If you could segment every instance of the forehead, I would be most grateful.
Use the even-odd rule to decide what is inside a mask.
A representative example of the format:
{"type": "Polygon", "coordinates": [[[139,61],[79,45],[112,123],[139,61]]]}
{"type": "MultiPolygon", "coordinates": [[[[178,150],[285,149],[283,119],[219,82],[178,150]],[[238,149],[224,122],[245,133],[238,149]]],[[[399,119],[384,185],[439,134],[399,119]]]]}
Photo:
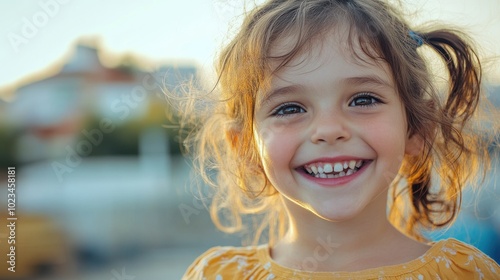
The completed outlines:
{"type": "MultiPolygon", "coordinates": [[[[345,25],[340,24],[324,33],[317,36],[305,45],[299,46],[297,35],[291,34],[283,36],[274,42],[269,51],[269,71],[267,87],[260,91],[264,93],[268,92],[284,83],[296,83],[300,82],[301,78],[314,71],[331,71],[323,74],[325,78],[330,80],[360,76],[366,76],[377,77],[389,84],[394,85],[391,69],[385,60],[378,55],[374,47],[367,45],[362,45],[361,41],[355,31],[345,25]],[[330,67],[321,67],[329,63],[330,67]]],[[[265,96],[260,95],[261,99],[265,96]]]]}
{"type": "Polygon", "coordinates": [[[372,65],[377,67],[384,66],[388,66],[380,51],[376,48],[374,38],[367,35],[361,35],[357,28],[347,22],[337,22],[327,29],[318,31],[318,33],[311,36],[304,36],[300,34],[299,30],[290,30],[282,34],[271,44],[268,50],[267,56],[269,60],[269,68],[272,73],[279,72],[284,65],[288,66],[293,65],[309,57],[316,55],[334,54],[338,57],[342,57],[349,62],[366,66],[372,65]]]}

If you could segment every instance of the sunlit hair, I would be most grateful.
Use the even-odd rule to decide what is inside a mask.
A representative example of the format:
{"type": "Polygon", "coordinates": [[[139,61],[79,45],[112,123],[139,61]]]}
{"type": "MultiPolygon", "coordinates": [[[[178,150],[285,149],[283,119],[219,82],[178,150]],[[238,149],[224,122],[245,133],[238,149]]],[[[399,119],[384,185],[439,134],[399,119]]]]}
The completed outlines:
{"type": "Polygon", "coordinates": [[[409,135],[422,138],[423,146],[420,156],[405,156],[402,167],[391,187],[389,219],[394,225],[415,238],[423,240],[422,230],[449,225],[453,221],[460,207],[462,188],[482,178],[489,167],[489,155],[487,149],[499,126],[494,121],[486,122],[478,121],[478,107],[481,89],[481,70],[480,63],[466,36],[456,30],[439,28],[413,29],[399,16],[399,12],[383,1],[345,0],[271,0],[256,8],[247,15],[239,32],[221,52],[217,64],[218,83],[216,88],[203,98],[196,96],[196,102],[184,108],[181,123],[192,130],[184,142],[194,159],[202,177],[214,191],[211,195],[210,214],[217,227],[227,232],[237,232],[245,229],[246,215],[251,214],[259,220],[253,233],[255,243],[264,235],[271,244],[287,230],[287,219],[279,194],[268,180],[264,172],[253,135],[253,119],[256,96],[258,92],[266,89],[273,74],[283,68],[296,56],[311,49],[328,32],[334,31],[341,25],[349,27],[348,42],[351,46],[358,45],[363,53],[354,54],[357,58],[368,57],[388,64],[398,93],[405,108],[409,135]],[[432,80],[421,52],[431,50],[441,58],[448,73],[448,88],[440,95],[432,80]],[[285,38],[295,40],[295,45],[290,51],[278,57],[271,57],[270,50],[279,40],[285,38]],[[421,48],[409,34],[411,29],[426,42],[421,48]],[[486,124],[490,133],[482,133],[486,124]]]}

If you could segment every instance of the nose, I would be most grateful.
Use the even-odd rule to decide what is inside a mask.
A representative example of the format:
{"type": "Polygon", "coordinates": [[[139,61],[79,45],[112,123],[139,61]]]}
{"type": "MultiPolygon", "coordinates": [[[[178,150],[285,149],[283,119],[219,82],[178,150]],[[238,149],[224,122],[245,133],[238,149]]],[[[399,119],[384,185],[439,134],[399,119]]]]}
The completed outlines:
{"type": "Polygon", "coordinates": [[[311,124],[312,128],[311,138],[311,142],[317,144],[322,143],[333,144],[338,141],[343,141],[347,140],[351,137],[351,133],[349,128],[349,124],[347,118],[340,112],[326,112],[328,113],[319,114],[316,116],[311,124]]]}

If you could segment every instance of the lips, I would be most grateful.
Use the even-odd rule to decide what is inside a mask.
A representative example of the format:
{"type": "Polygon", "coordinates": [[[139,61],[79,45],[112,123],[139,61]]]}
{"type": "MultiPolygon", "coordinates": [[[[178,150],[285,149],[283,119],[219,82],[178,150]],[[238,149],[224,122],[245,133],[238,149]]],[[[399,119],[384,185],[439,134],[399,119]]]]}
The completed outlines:
{"type": "Polygon", "coordinates": [[[304,171],[309,175],[313,177],[320,178],[338,178],[351,175],[355,173],[365,164],[364,160],[353,160],[335,161],[330,162],[326,161],[323,161],[306,164],[303,167],[304,171]]]}

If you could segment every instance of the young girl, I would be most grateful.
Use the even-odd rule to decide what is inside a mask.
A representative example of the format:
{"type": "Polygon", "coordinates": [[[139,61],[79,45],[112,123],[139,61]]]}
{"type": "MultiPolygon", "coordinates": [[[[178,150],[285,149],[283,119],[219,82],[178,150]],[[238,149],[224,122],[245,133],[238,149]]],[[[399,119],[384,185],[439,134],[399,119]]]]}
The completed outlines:
{"type": "Polygon", "coordinates": [[[210,208],[212,218],[218,227],[228,232],[242,231],[248,214],[261,220],[254,232],[254,244],[265,239],[267,244],[244,247],[219,247],[208,250],[189,267],[183,279],[500,279],[500,266],[474,247],[452,239],[432,243],[426,242],[424,231],[451,224],[459,210],[462,188],[482,178],[489,165],[488,148],[498,129],[496,111],[487,112],[492,118],[479,121],[481,70],[478,58],[463,34],[451,29],[414,29],[400,17],[398,11],[381,0],[270,0],[249,14],[239,32],[220,55],[218,67],[218,98],[195,104],[195,110],[186,111],[183,121],[199,112],[194,119],[200,121],[186,143],[193,148],[203,178],[216,190],[210,208]],[[437,90],[423,55],[424,51],[431,51],[443,60],[448,75],[448,87],[437,90]]]}

